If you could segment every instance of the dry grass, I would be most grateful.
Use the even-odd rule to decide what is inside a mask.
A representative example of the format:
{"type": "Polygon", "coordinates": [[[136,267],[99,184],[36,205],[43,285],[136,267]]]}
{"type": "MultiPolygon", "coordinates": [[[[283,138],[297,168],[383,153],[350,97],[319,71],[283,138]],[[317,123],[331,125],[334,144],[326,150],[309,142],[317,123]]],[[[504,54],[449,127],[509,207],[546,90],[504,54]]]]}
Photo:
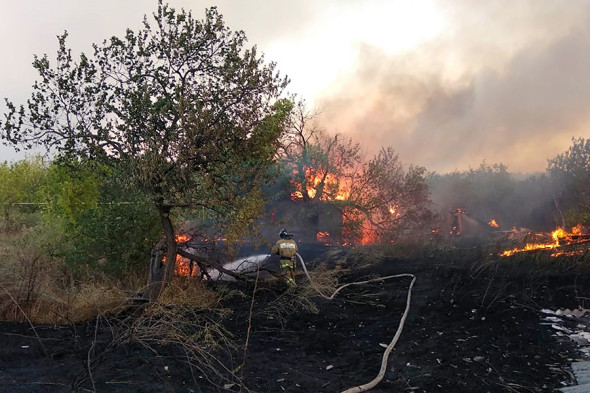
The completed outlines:
{"type": "Polygon", "coordinates": [[[231,371],[235,365],[229,364],[228,360],[236,348],[231,334],[223,328],[221,322],[228,312],[223,309],[203,309],[192,306],[184,306],[176,305],[172,307],[161,303],[153,303],[148,306],[143,314],[128,326],[125,332],[131,332],[129,338],[147,348],[154,350],[155,345],[174,345],[182,348],[187,361],[190,367],[216,385],[233,380],[233,375],[231,371]]]}
{"type": "MultiPolygon", "coordinates": [[[[38,237],[24,231],[20,232],[0,233],[0,320],[21,322],[28,319],[35,323],[64,324],[86,321],[99,315],[114,312],[127,305],[127,299],[145,285],[147,275],[143,272],[132,273],[123,279],[115,280],[104,274],[93,272],[78,274],[76,279],[59,258],[49,257],[51,253],[38,237]]],[[[161,302],[168,305],[174,304],[204,308],[213,307],[218,301],[218,296],[204,287],[198,280],[175,277],[163,294],[161,302]]]]}
{"type": "Polygon", "coordinates": [[[303,274],[300,278],[301,294],[308,297],[318,296],[320,292],[329,296],[335,291],[339,284],[339,277],[343,274],[343,270],[340,268],[330,269],[324,266],[321,266],[316,269],[309,272],[310,277],[312,281],[310,282],[303,274]]]}
{"type": "MultiPolygon", "coordinates": [[[[129,291],[128,282],[124,289],[119,283],[98,275],[90,277],[82,283],[78,282],[74,283],[63,277],[59,271],[50,271],[52,264],[47,264],[47,269],[40,269],[31,276],[21,274],[28,269],[16,269],[9,273],[3,272],[0,283],[4,289],[0,289],[0,319],[8,321],[23,321],[27,318],[36,323],[65,324],[87,321],[99,315],[113,313],[127,306],[133,291],[129,291]]],[[[219,302],[220,295],[206,288],[200,280],[175,276],[162,294],[160,304],[168,306],[189,307],[204,309],[215,307],[219,302]]]]}
{"type": "Polygon", "coordinates": [[[2,287],[2,293],[0,293],[0,319],[7,321],[23,321],[27,318],[36,323],[53,324],[61,324],[81,322],[86,321],[102,313],[108,313],[118,309],[125,303],[127,296],[121,289],[100,283],[86,283],[74,288],[62,289],[58,288],[48,283],[40,283],[39,292],[35,297],[27,299],[26,292],[11,283],[3,282],[2,287]]]}
{"type": "Polygon", "coordinates": [[[20,234],[0,234],[0,320],[52,324],[68,324],[95,320],[96,328],[106,328],[113,333],[110,342],[100,346],[101,351],[97,351],[94,344],[88,353],[87,366],[75,379],[72,386],[79,387],[92,380],[107,353],[132,342],[143,346],[158,356],[169,356],[162,353],[170,346],[179,347],[196,382],[202,376],[217,386],[239,383],[239,379],[231,371],[237,366],[232,357],[236,349],[232,335],[224,329],[221,323],[228,311],[218,307],[223,295],[210,290],[197,278],[175,277],[163,292],[159,302],[147,304],[139,302],[134,304],[131,299],[146,283],[146,274],[130,274],[126,279],[115,280],[103,274],[88,272],[74,276],[60,259],[50,257],[44,246],[20,234]]]}
{"type": "Polygon", "coordinates": [[[297,275],[297,286],[289,288],[272,301],[267,308],[261,312],[268,318],[277,320],[284,326],[285,322],[293,313],[302,312],[308,312],[318,314],[319,310],[315,301],[318,297],[322,296],[320,293],[328,296],[334,292],[338,285],[338,278],[341,273],[341,269],[329,269],[324,267],[321,267],[309,272],[312,282],[309,281],[305,275],[301,274],[297,275]]]}
{"type": "MultiPolygon", "coordinates": [[[[172,356],[180,356],[189,367],[194,382],[198,384],[199,378],[205,378],[211,383],[220,387],[227,384],[240,384],[239,379],[232,371],[236,365],[233,358],[236,348],[231,334],[223,327],[222,322],[229,311],[219,308],[202,308],[195,306],[195,302],[188,301],[183,304],[172,304],[156,302],[131,305],[117,314],[99,314],[95,321],[96,329],[108,329],[112,334],[110,341],[99,346],[101,350],[96,352],[94,343],[88,353],[87,368],[76,376],[72,386],[79,388],[92,381],[104,359],[109,353],[130,343],[141,345],[158,358],[166,359],[172,356]]],[[[189,294],[186,288],[179,288],[185,294],[189,294]]],[[[203,304],[213,304],[202,301],[203,304]]]]}
{"type": "Polygon", "coordinates": [[[70,298],[70,303],[65,305],[65,319],[74,322],[86,321],[93,318],[99,314],[107,314],[122,307],[126,302],[127,296],[125,292],[118,288],[106,285],[87,283],[82,285],[79,289],[75,291],[70,298]]]}
{"type": "Polygon", "coordinates": [[[219,305],[220,299],[220,294],[209,289],[205,285],[201,280],[193,277],[177,277],[175,276],[162,293],[158,302],[167,305],[174,305],[186,307],[193,307],[203,309],[213,308],[219,305]]]}
{"type": "Polygon", "coordinates": [[[89,277],[83,282],[76,282],[70,277],[61,260],[49,256],[43,246],[27,238],[27,233],[15,234],[3,233],[0,241],[2,251],[0,258],[0,319],[10,321],[23,321],[28,319],[36,323],[48,323],[59,324],[85,321],[101,313],[105,313],[120,306],[126,298],[125,293],[114,284],[100,277],[89,277]]]}

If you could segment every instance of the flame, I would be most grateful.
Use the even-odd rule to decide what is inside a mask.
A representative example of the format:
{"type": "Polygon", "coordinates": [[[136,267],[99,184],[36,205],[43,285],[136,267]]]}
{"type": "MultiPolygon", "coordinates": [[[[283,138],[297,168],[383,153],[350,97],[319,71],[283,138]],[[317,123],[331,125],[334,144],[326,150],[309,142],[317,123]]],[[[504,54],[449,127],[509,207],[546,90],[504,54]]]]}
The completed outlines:
{"type": "Polygon", "coordinates": [[[189,235],[180,234],[176,234],[175,237],[176,242],[178,243],[185,242],[191,239],[189,235]]]}
{"type": "Polygon", "coordinates": [[[368,229],[363,229],[362,232],[362,237],[360,243],[364,245],[375,244],[379,241],[379,237],[375,231],[368,229]]]}
{"type": "Polygon", "coordinates": [[[552,244],[528,244],[528,242],[524,248],[518,248],[518,247],[511,250],[507,250],[503,252],[500,256],[510,256],[516,253],[518,253],[528,251],[544,249],[552,249],[556,247],[556,245],[552,244]]]}
{"type": "MultiPolygon", "coordinates": [[[[325,171],[318,171],[306,166],[304,178],[305,185],[296,179],[301,179],[299,170],[295,169],[292,172],[291,184],[294,190],[290,196],[293,201],[302,201],[308,199],[314,199],[326,202],[333,201],[344,201],[349,200],[351,193],[352,185],[350,179],[344,176],[340,177],[332,173],[325,173],[325,171]]],[[[344,227],[354,221],[358,234],[346,233],[346,229],[342,234],[342,245],[350,245],[351,243],[370,244],[375,244],[379,242],[380,236],[376,228],[363,217],[350,211],[345,214],[343,210],[342,219],[344,227]]],[[[387,206],[382,215],[388,216],[380,218],[382,221],[400,218],[399,206],[394,203],[387,206]]],[[[326,232],[319,232],[315,235],[317,240],[325,243],[334,241],[334,237],[326,232]]]]}
{"type": "Polygon", "coordinates": [[[498,228],[499,226],[495,219],[491,219],[488,224],[489,224],[489,226],[494,228],[498,228]]]}
{"type": "MultiPolygon", "coordinates": [[[[174,271],[174,275],[181,276],[193,276],[193,277],[197,275],[197,269],[196,265],[193,265],[191,270],[191,263],[189,259],[177,254],[175,266],[174,271]]],[[[176,234],[175,239],[177,243],[187,242],[187,241],[191,240],[191,236],[184,234],[176,234]]],[[[166,256],[163,256],[162,263],[166,263],[166,256]]]]}
{"type": "Polygon", "coordinates": [[[328,239],[330,237],[330,233],[328,232],[322,231],[318,231],[316,235],[316,239],[319,241],[323,241],[328,239]]]}
{"type": "Polygon", "coordinates": [[[570,256],[581,255],[585,253],[583,252],[590,251],[590,248],[589,248],[585,250],[584,249],[568,251],[564,251],[556,252],[551,254],[551,257],[566,256],[570,256]]]}
{"type": "MultiPolygon", "coordinates": [[[[579,224],[573,228],[571,233],[566,232],[563,228],[559,227],[551,233],[551,239],[554,241],[550,243],[528,243],[522,248],[516,248],[502,252],[499,256],[510,256],[517,253],[535,250],[554,249],[566,244],[573,244],[581,241],[573,238],[572,236],[581,235],[582,230],[582,226],[579,224]]],[[[555,252],[550,256],[574,255],[579,251],[570,251],[568,252],[555,252]]]]}
{"type": "Polygon", "coordinates": [[[551,236],[555,243],[555,246],[559,246],[559,239],[561,238],[565,238],[567,235],[563,228],[559,227],[554,231],[552,232],[551,236]]]}
{"type": "Polygon", "coordinates": [[[303,193],[302,195],[301,191],[298,190],[291,193],[291,199],[294,200],[302,200],[303,198],[303,193]]]}
{"type": "Polygon", "coordinates": [[[335,197],[335,200],[345,201],[346,200],[349,198],[349,192],[347,191],[341,190],[340,189],[335,197]]]}
{"type": "Polygon", "coordinates": [[[390,205],[388,209],[390,215],[395,217],[398,218],[400,217],[400,214],[398,206],[394,205],[390,205]]]}
{"type": "Polygon", "coordinates": [[[174,274],[178,276],[193,277],[197,275],[197,266],[194,261],[191,269],[191,262],[190,260],[179,255],[177,255],[175,267],[174,274]]]}
{"type": "Polygon", "coordinates": [[[328,246],[332,246],[331,238],[331,234],[329,232],[325,231],[318,231],[316,234],[316,239],[320,242],[324,243],[324,245],[328,246]]]}
{"type": "Polygon", "coordinates": [[[303,191],[311,200],[316,197],[319,187],[323,185],[324,190],[330,189],[330,192],[323,192],[319,199],[324,201],[331,200],[346,200],[349,198],[350,192],[344,181],[331,173],[316,172],[309,168],[305,168],[305,190],[302,190],[303,187],[301,183],[295,180],[298,174],[298,170],[293,170],[293,177],[290,182],[295,189],[291,194],[291,199],[295,201],[304,199],[303,191]]]}

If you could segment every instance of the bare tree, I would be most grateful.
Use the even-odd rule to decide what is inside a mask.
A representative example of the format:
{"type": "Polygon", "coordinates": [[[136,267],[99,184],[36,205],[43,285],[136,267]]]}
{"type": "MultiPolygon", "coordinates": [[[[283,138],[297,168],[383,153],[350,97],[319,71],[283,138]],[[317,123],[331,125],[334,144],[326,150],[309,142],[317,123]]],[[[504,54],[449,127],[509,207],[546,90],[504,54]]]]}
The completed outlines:
{"type": "Polygon", "coordinates": [[[364,160],[360,144],[338,133],[332,135],[319,127],[314,121],[319,111],[307,111],[304,103],[300,102],[292,113],[289,130],[284,140],[279,160],[287,170],[293,198],[300,201],[310,224],[317,229],[320,215],[325,213],[327,209],[340,211],[343,241],[355,242],[362,241],[363,233],[370,231],[380,239],[371,239],[374,241],[393,238],[420,228],[432,217],[426,180],[427,172],[425,168],[414,166],[404,166],[392,148],[385,148],[368,161],[364,160]]]}

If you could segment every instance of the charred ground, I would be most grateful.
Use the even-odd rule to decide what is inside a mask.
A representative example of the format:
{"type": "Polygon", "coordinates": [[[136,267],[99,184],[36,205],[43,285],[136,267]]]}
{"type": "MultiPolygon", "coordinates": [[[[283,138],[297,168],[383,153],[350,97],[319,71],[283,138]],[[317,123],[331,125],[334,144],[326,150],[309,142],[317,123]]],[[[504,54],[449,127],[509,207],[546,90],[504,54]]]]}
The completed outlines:
{"type": "MultiPolygon", "coordinates": [[[[311,268],[338,269],[341,283],[394,274],[411,273],[418,277],[412,295],[411,310],[400,339],[390,357],[385,378],[373,392],[549,392],[573,381],[567,366],[581,355],[568,339],[556,337],[550,327],[540,324],[540,309],[576,308],[590,297],[590,268],[585,258],[553,260],[551,264],[539,253],[515,260],[490,261],[488,251],[480,247],[468,247],[415,258],[385,258],[377,263],[369,254],[353,260],[342,250],[333,249],[308,263],[311,268]]],[[[394,335],[404,309],[409,278],[400,278],[345,289],[333,302],[317,297],[309,303],[296,291],[284,292],[277,282],[258,282],[251,315],[253,284],[224,284],[221,289],[227,293],[223,306],[231,311],[222,322],[231,334],[238,345],[232,356],[223,361],[243,379],[242,391],[265,392],[337,392],[369,381],[377,375],[384,347],[394,335]],[[243,347],[250,327],[245,365],[240,367],[243,361],[243,347]]],[[[110,348],[112,325],[104,324],[99,329],[93,320],[86,325],[68,326],[35,326],[40,341],[28,324],[3,323],[0,328],[0,385],[5,392],[67,392],[74,386],[80,391],[115,392],[196,392],[239,391],[239,384],[213,385],[186,365],[186,355],[181,348],[170,345],[150,349],[132,342],[110,348]],[[98,359],[89,378],[87,371],[89,358],[98,359]]]]}

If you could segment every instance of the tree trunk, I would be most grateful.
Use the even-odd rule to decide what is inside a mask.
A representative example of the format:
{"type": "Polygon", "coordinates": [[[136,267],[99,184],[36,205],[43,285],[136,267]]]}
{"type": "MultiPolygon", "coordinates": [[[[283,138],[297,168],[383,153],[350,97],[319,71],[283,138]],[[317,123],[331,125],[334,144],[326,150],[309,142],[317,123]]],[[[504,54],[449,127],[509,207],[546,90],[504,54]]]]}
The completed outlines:
{"type": "Polygon", "coordinates": [[[152,250],[150,265],[150,273],[148,287],[144,297],[152,301],[156,301],[163,290],[172,278],[174,272],[177,252],[177,245],[173,226],[169,216],[171,208],[163,206],[158,206],[158,209],[164,232],[165,240],[157,244],[152,250]],[[165,262],[163,262],[164,252],[165,247],[165,262]]]}

